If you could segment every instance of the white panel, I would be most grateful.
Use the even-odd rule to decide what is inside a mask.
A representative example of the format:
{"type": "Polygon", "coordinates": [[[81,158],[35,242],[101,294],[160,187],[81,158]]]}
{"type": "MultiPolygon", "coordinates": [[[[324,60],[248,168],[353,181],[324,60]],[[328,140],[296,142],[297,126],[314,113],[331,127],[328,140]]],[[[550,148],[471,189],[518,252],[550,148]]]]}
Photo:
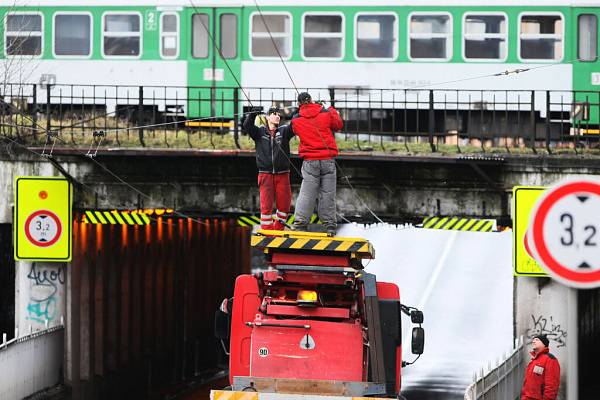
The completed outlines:
{"type": "MultiPolygon", "coordinates": [[[[379,224],[366,227],[354,223],[340,226],[339,236],[368,238],[376,250],[377,257],[366,266],[365,270],[376,275],[378,281],[391,282],[399,286],[402,304],[419,307],[424,311],[425,349],[423,356],[413,365],[402,369],[402,389],[432,387],[454,399],[449,393],[462,393],[471,381],[473,371],[490,360],[501,356],[513,344],[513,280],[511,262],[511,232],[493,233],[465,232],[409,228],[397,228],[391,225],[379,224]]],[[[411,319],[403,315],[402,319],[404,360],[411,361],[417,356],[410,354],[411,319]]]]}
{"type": "MultiPolygon", "coordinates": [[[[463,89],[474,90],[489,89],[512,90],[572,90],[572,66],[568,64],[558,64],[550,66],[546,64],[505,64],[501,63],[477,64],[433,63],[368,63],[296,62],[285,62],[298,88],[358,87],[371,88],[402,89],[416,87],[427,89],[463,89]],[[543,66],[544,67],[523,73],[474,79],[473,78],[521,68],[534,68],[543,66]]],[[[280,61],[243,61],[242,66],[243,87],[293,87],[280,61]]]]}

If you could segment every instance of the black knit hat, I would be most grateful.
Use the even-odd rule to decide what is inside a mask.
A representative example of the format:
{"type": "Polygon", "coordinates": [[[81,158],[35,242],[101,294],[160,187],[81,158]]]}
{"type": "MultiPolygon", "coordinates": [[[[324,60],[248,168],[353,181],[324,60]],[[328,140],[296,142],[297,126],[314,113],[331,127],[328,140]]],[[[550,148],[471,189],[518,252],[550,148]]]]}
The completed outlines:
{"type": "Polygon", "coordinates": [[[280,114],[281,112],[279,108],[277,107],[270,107],[268,111],[267,115],[274,114],[272,113],[280,114]]]}
{"type": "Polygon", "coordinates": [[[533,337],[532,340],[537,338],[539,340],[547,347],[549,346],[549,340],[545,334],[540,334],[533,337]]]}
{"type": "Polygon", "coordinates": [[[311,103],[312,99],[311,95],[307,92],[301,92],[300,94],[299,92],[297,99],[299,104],[311,103]]]}

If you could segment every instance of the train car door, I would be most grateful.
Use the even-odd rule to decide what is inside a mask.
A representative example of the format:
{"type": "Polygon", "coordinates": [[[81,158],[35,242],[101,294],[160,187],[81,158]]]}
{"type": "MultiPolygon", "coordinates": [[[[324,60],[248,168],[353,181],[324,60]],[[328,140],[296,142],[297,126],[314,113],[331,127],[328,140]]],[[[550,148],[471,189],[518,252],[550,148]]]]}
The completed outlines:
{"type": "Polygon", "coordinates": [[[234,118],[234,110],[233,93],[237,86],[234,76],[240,81],[241,63],[240,29],[241,25],[241,8],[229,7],[225,8],[203,7],[189,8],[188,18],[190,22],[191,46],[188,65],[188,116],[192,118],[203,117],[214,117],[214,121],[234,118]]]}
{"type": "Polygon", "coordinates": [[[575,91],[573,111],[573,122],[581,134],[600,134],[598,127],[600,116],[600,83],[599,34],[598,28],[600,16],[600,8],[591,8],[575,8],[573,14],[574,18],[575,40],[575,55],[573,63],[573,90],[575,91]]]}

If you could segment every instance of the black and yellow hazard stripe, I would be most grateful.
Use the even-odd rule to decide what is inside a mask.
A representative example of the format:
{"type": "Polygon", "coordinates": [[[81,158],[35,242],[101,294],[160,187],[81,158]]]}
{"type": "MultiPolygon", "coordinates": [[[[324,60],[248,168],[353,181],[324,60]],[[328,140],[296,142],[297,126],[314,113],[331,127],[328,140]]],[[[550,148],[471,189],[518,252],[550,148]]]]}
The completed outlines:
{"type": "Polygon", "coordinates": [[[259,231],[260,235],[253,235],[251,239],[251,246],[267,250],[276,249],[301,250],[306,250],[328,252],[337,252],[350,253],[361,258],[374,258],[374,250],[372,245],[368,240],[355,238],[330,237],[323,233],[296,232],[284,231],[259,231]]]}
{"type": "Polygon", "coordinates": [[[112,210],[112,211],[88,210],[84,212],[84,217],[83,222],[87,223],[96,224],[142,225],[146,225],[150,224],[150,220],[145,213],[112,210]]]}
{"type": "MultiPolygon", "coordinates": [[[[257,215],[242,215],[237,218],[238,225],[243,226],[249,226],[260,225],[260,217],[257,215]]],[[[320,220],[316,214],[312,214],[310,224],[321,224],[320,220]]],[[[292,213],[286,220],[286,224],[291,225],[294,220],[294,216],[292,213]]]]}
{"type": "Polygon", "coordinates": [[[493,229],[496,221],[492,219],[480,219],[456,217],[426,217],[423,222],[423,228],[430,229],[452,230],[478,232],[491,232],[493,229]]]}
{"type": "Polygon", "coordinates": [[[260,223],[260,219],[258,216],[248,215],[246,216],[239,216],[237,220],[238,225],[243,226],[248,226],[259,225],[260,223]]]}

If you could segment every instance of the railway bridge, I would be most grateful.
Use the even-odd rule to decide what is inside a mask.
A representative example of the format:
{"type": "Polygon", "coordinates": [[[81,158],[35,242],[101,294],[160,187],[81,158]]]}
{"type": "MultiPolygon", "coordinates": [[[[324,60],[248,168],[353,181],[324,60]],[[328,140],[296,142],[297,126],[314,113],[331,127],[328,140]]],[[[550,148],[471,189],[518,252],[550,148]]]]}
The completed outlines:
{"type": "MultiPolygon", "coordinates": [[[[231,294],[234,276],[250,270],[252,256],[249,246],[250,227],[239,227],[238,218],[259,213],[254,152],[246,150],[220,150],[148,148],[101,148],[97,151],[79,147],[28,145],[4,135],[0,152],[0,226],[1,262],[0,331],[8,333],[7,339],[64,324],[64,369],[59,374],[75,398],[135,397],[144,395],[159,398],[183,391],[190,385],[217,376],[225,363],[218,342],[213,338],[212,319],[219,300],[231,294]],[[64,176],[74,183],[74,257],[70,263],[36,263],[13,260],[11,247],[14,176],[64,176]],[[146,222],[101,218],[105,211],[145,210],[146,222]]],[[[472,153],[423,152],[418,154],[364,151],[342,151],[338,159],[339,171],[337,205],[341,221],[408,223],[419,224],[426,216],[445,216],[494,219],[501,228],[511,226],[511,188],[516,185],[547,185],[567,175],[599,175],[600,160],[590,148],[585,154],[570,148],[562,154],[472,153]]],[[[565,288],[544,278],[514,278],[514,335],[525,333],[533,321],[559,321],[572,311],[565,288]]],[[[599,291],[584,291],[579,294],[579,343],[593,343],[599,330],[598,317],[593,311],[600,300],[599,291]]],[[[581,351],[579,379],[585,379],[596,350],[581,351]]],[[[293,155],[292,187],[295,199],[299,186],[300,160],[293,155]]]]}

